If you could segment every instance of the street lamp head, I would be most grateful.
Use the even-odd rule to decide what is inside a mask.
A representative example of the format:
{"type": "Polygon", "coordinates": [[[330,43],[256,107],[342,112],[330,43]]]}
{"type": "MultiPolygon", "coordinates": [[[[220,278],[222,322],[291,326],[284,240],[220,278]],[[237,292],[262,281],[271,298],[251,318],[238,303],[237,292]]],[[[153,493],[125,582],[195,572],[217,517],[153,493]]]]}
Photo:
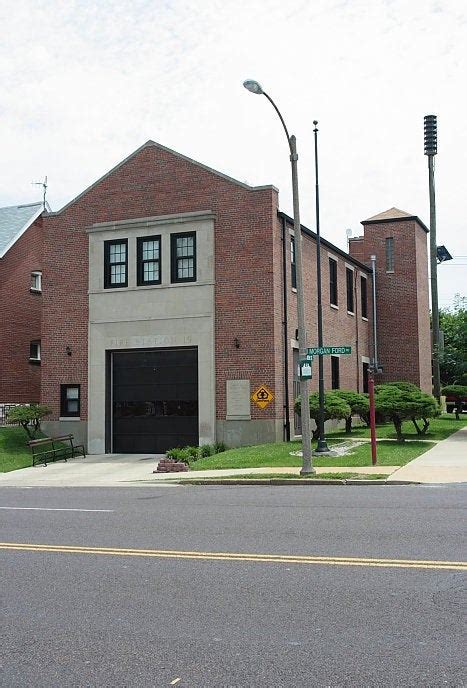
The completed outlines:
{"type": "Polygon", "coordinates": [[[257,81],[253,80],[246,80],[243,82],[243,86],[249,91],[255,94],[263,95],[263,90],[261,86],[257,81]]]}

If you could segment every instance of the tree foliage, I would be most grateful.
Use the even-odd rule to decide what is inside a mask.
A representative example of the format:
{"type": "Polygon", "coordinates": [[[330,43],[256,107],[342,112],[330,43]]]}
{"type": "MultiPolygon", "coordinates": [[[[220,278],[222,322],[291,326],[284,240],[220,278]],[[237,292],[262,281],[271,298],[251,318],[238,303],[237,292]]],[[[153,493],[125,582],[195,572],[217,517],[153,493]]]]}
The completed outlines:
{"type": "Polygon", "coordinates": [[[461,297],[459,294],[455,296],[453,307],[446,309],[440,309],[439,313],[440,329],[443,333],[444,337],[444,346],[440,351],[440,372],[441,380],[444,385],[459,384],[463,385],[467,384],[467,297],[461,297]]]}
{"type": "Polygon", "coordinates": [[[384,418],[393,422],[395,428],[398,441],[403,443],[404,439],[402,432],[402,423],[406,420],[412,420],[418,434],[425,434],[429,426],[428,419],[438,416],[440,412],[438,405],[434,397],[423,392],[417,387],[411,383],[403,382],[399,383],[388,383],[375,386],[375,402],[376,412],[384,418]],[[423,419],[423,428],[419,427],[417,423],[418,419],[423,419]]]}
{"type": "Polygon", "coordinates": [[[7,422],[11,424],[18,424],[22,426],[30,439],[33,440],[40,429],[40,425],[42,418],[51,413],[50,409],[47,406],[38,404],[33,404],[29,405],[20,405],[16,406],[9,411],[7,415],[7,422]]]}
{"type": "MultiPolygon", "coordinates": [[[[351,406],[334,391],[325,393],[324,416],[324,421],[332,419],[347,419],[351,414],[351,406]]],[[[309,405],[310,417],[315,420],[316,424],[318,423],[319,409],[319,394],[316,392],[309,395],[309,405]]],[[[299,396],[295,401],[295,409],[297,413],[301,414],[301,399],[299,396]]],[[[313,433],[313,439],[317,439],[319,432],[318,427],[313,433]]]]}
{"type": "Polygon", "coordinates": [[[351,415],[345,419],[346,425],[345,429],[347,434],[351,434],[352,424],[352,415],[358,415],[368,426],[369,422],[369,402],[368,395],[353,391],[343,390],[336,390],[332,393],[335,394],[345,401],[351,407],[351,415]]]}

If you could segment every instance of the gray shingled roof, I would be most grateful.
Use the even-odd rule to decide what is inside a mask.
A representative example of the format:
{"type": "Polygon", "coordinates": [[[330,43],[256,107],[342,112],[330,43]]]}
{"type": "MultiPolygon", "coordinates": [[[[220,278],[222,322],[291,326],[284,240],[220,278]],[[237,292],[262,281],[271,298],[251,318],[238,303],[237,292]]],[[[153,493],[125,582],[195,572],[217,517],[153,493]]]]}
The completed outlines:
{"type": "Polygon", "coordinates": [[[4,255],[41,213],[43,210],[43,202],[0,208],[0,258],[4,255]]]}

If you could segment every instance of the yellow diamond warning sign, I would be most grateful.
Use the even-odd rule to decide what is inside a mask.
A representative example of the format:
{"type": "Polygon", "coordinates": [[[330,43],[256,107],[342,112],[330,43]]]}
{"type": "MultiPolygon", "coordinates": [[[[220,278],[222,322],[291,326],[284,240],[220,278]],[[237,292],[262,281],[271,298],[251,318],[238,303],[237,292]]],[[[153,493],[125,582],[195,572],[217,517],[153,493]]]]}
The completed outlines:
{"type": "Polygon", "coordinates": [[[265,385],[261,385],[252,395],[251,398],[254,403],[256,403],[259,408],[263,409],[267,407],[274,399],[273,393],[265,385]]]}

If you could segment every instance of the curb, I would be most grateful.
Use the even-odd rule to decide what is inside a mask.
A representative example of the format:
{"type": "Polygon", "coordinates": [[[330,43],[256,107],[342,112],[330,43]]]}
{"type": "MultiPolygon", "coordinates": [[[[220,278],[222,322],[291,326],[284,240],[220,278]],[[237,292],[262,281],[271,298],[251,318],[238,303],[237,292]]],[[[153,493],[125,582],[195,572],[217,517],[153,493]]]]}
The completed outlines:
{"type": "Polygon", "coordinates": [[[200,486],[204,485],[213,486],[229,486],[247,485],[260,486],[315,485],[333,485],[344,486],[348,485],[352,486],[357,485],[400,485],[417,485],[421,483],[414,481],[403,481],[343,479],[330,480],[326,479],[243,479],[245,480],[237,479],[184,479],[177,481],[171,481],[171,484],[182,485],[186,484],[194,486],[200,486]]]}

